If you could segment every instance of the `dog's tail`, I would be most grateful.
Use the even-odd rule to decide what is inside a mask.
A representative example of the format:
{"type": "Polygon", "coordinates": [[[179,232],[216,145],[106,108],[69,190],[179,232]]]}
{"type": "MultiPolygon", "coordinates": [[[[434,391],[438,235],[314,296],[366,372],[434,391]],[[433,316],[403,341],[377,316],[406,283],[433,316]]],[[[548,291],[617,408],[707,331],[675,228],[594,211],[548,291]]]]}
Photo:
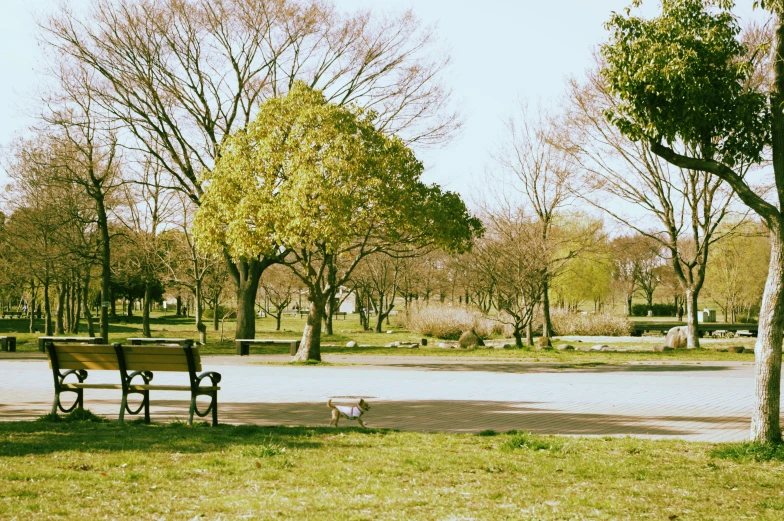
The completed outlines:
{"type": "Polygon", "coordinates": [[[327,406],[330,408],[334,408],[334,406],[332,404],[332,400],[330,397],[327,403],[327,406]]]}

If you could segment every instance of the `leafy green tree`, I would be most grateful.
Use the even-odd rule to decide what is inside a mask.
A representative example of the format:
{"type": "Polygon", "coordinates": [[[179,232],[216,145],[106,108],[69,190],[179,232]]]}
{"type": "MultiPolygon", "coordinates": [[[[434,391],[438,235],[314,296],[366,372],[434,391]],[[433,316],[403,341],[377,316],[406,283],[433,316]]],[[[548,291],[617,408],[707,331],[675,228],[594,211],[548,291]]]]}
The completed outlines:
{"type": "Polygon", "coordinates": [[[310,310],[297,359],[320,359],[321,323],[327,299],[335,288],[344,284],[360,261],[372,253],[407,254],[414,248],[436,246],[455,251],[466,250],[482,224],[469,214],[459,196],[420,182],[423,166],[399,138],[384,135],[374,126],[375,113],[329,103],[321,93],[298,81],[286,96],[267,100],[247,128],[228,137],[215,169],[205,175],[206,190],[195,223],[195,233],[200,246],[213,252],[224,248],[233,259],[250,259],[286,253],[285,261],[308,289],[310,310]]]}
{"type": "Polygon", "coordinates": [[[607,63],[604,74],[612,94],[620,99],[619,105],[605,114],[624,134],[634,140],[647,142],[652,152],[678,167],[711,173],[727,183],[744,203],[761,217],[770,231],[771,255],[768,278],[762,304],[756,353],[756,388],[751,427],[751,439],[766,443],[781,443],[780,410],[782,340],[784,335],[784,225],[784,144],[784,3],[780,0],[756,3],[774,14],[775,33],[772,84],[768,93],[765,81],[758,85],[750,80],[754,72],[754,53],[739,41],[740,27],[731,10],[735,3],[730,0],[662,0],[660,14],[650,20],[635,16],[629,10],[612,16],[606,27],[611,31],[610,41],[601,50],[607,63]],[[770,202],[757,193],[743,175],[748,164],[761,162],[764,149],[770,146],[775,184],[775,202],[770,202]]]}

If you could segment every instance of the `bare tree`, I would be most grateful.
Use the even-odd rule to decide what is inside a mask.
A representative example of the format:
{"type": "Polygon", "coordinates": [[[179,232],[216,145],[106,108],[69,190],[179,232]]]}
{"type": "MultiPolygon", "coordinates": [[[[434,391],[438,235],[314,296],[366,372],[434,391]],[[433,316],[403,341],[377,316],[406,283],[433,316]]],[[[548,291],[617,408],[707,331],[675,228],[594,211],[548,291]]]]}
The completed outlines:
{"type": "Polygon", "coordinates": [[[280,330],[281,324],[281,320],[283,313],[293,301],[295,294],[298,294],[302,286],[301,282],[290,270],[280,266],[274,266],[266,270],[261,280],[261,293],[263,297],[262,307],[268,315],[276,318],[276,330],[280,330]]]}
{"type": "Polygon", "coordinates": [[[573,103],[569,115],[569,136],[565,139],[575,165],[585,171],[586,185],[591,188],[583,192],[582,198],[610,215],[618,221],[661,245],[686,296],[689,348],[699,347],[697,324],[698,297],[704,283],[710,246],[727,234],[719,229],[719,225],[731,210],[735,195],[722,180],[706,172],[675,167],[655,154],[647,142],[634,142],[625,137],[603,114],[617,103],[605,88],[603,77],[593,71],[583,85],[575,81],[570,82],[569,96],[573,103]],[[629,213],[621,210],[626,205],[631,205],[657,220],[658,226],[652,229],[629,213]],[[611,204],[613,200],[621,204],[611,204]]]}
{"type": "MultiPolygon", "coordinates": [[[[58,60],[73,60],[102,78],[97,98],[134,137],[128,146],[138,148],[155,157],[175,181],[170,188],[184,192],[198,205],[203,192],[200,174],[213,166],[226,135],[249,124],[262,100],[285,93],[297,78],[325,91],[331,101],[374,109],[385,132],[403,135],[408,143],[432,144],[443,142],[461,125],[450,105],[450,92],[437,81],[449,60],[432,51],[436,43],[431,28],[424,27],[408,12],[396,17],[380,18],[365,12],[342,16],[329,2],[302,4],[289,0],[250,2],[243,0],[94,0],[86,19],[65,8],[42,23],[45,39],[58,60]]],[[[282,259],[274,256],[225,260],[237,289],[237,337],[251,338],[255,335],[254,302],[263,270],[282,259]]]]}
{"type": "MultiPolygon", "coordinates": [[[[507,175],[510,186],[523,195],[533,214],[538,218],[543,241],[548,241],[553,226],[572,198],[572,191],[576,178],[559,143],[558,125],[553,116],[542,109],[533,112],[525,102],[521,102],[517,113],[507,120],[505,137],[494,157],[495,161],[507,175]]],[[[550,317],[549,286],[551,281],[574,255],[550,249],[554,255],[543,275],[542,307],[543,315],[543,336],[552,337],[552,325],[550,317]]]]}
{"type": "Polygon", "coordinates": [[[517,348],[524,348],[522,336],[525,331],[527,346],[532,344],[531,324],[535,310],[545,290],[546,273],[551,252],[548,251],[548,244],[542,231],[543,223],[537,217],[529,218],[519,208],[488,214],[485,218],[487,231],[484,238],[477,240],[475,259],[480,270],[491,273],[497,284],[498,314],[495,319],[511,327],[517,348]]]}

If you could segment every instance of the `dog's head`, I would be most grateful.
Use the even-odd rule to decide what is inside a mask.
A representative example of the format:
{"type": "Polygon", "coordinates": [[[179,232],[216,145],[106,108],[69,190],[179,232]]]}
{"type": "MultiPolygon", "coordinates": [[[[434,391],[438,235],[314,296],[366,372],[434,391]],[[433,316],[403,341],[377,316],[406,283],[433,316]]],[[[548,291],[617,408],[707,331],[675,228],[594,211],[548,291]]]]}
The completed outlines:
{"type": "Polygon", "coordinates": [[[358,405],[359,408],[364,412],[369,410],[370,409],[370,405],[363,399],[360,399],[358,405]]]}

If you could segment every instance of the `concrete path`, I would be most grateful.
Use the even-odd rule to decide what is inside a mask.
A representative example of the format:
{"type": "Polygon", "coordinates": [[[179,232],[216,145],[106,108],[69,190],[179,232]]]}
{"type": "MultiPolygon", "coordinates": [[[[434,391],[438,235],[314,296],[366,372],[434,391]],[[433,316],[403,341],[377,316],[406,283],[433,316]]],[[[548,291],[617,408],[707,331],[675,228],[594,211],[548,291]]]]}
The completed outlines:
{"type": "MultiPolygon", "coordinates": [[[[324,404],[329,397],[344,397],[334,400],[350,402],[353,397],[365,397],[373,406],[365,418],[370,427],[425,431],[474,432],[487,429],[501,431],[515,429],[547,434],[584,435],[624,435],[709,441],[740,441],[747,438],[753,390],[753,363],[640,363],[577,368],[553,364],[502,362],[414,357],[326,356],[333,366],[286,366],[287,356],[259,355],[248,357],[204,356],[204,370],[216,370],[223,375],[220,396],[220,421],[228,423],[251,423],[263,425],[328,425],[330,413],[324,404]]],[[[21,354],[0,358],[0,420],[28,420],[46,413],[51,409],[53,378],[47,363],[37,355],[21,354]]],[[[152,399],[152,417],[160,421],[187,418],[186,393],[154,392],[152,399]]],[[[87,390],[86,406],[96,413],[116,418],[119,407],[120,392],[87,390]]],[[[154,383],[185,383],[181,374],[157,373],[154,383]]],[[[116,375],[110,372],[93,372],[88,381],[115,383],[116,375]]]]}

